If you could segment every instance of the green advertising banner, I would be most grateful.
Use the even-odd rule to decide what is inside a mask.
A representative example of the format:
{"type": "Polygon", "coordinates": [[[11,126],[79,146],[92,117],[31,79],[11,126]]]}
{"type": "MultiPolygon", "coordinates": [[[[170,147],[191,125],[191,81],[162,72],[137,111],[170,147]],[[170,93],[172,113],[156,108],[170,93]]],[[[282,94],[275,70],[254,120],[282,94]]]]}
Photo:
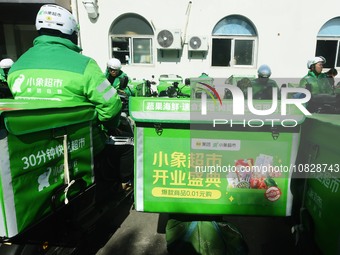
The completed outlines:
{"type": "Polygon", "coordinates": [[[289,188],[290,180],[289,166],[293,164],[298,144],[298,134],[292,133],[281,133],[278,139],[274,141],[270,132],[227,132],[200,130],[193,131],[182,129],[163,129],[162,135],[158,135],[154,128],[138,127],[136,133],[136,174],[137,178],[136,201],[137,210],[152,212],[173,212],[205,214],[238,214],[261,215],[290,215],[292,199],[289,188]]]}
{"type": "Polygon", "coordinates": [[[229,214],[286,216],[291,214],[292,196],[289,188],[291,175],[295,162],[299,141],[299,126],[286,128],[262,123],[246,127],[237,123],[230,127],[216,128],[206,122],[190,120],[190,108],[194,105],[188,100],[157,99],[142,99],[132,100],[131,111],[132,116],[136,122],[135,137],[135,165],[136,187],[135,191],[136,209],[140,211],[155,212],[202,214],[229,214]]]}
{"type": "MultiPolygon", "coordinates": [[[[12,101],[0,101],[1,126],[0,133],[0,148],[1,152],[0,159],[0,201],[1,205],[0,216],[0,235],[10,237],[14,236],[52,212],[51,198],[57,189],[63,186],[68,176],[71,185],[75,179],[81,178],[87,187],[94,182],[92,155],[92,119],[96,116],[94,109],[87,105],[66,104],[65,108],[58,104],[51,102],[38,103],[34,102],[22,102],[14,100],[12,101]],[[70,175],[65,177],[65,156],[70,175]]],[[[64,203],[67,194],[61,194],[60,201],[64,203]]]]}

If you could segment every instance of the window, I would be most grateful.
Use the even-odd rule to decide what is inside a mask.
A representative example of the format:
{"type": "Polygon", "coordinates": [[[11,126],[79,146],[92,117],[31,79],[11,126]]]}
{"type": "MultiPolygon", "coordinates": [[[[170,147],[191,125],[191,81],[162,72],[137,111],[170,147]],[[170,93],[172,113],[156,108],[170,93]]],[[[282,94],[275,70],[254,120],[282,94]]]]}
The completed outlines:
{"type": "Polygon", "coordinates": [[[152,62],[152,46],[151,39],[141,38],[132,38],[133,52],[133,63],[146,63],[151,64],[152,62]]]}
{"type": "Polygon", "coordinates": [[[326,63],[323,67],[329,68],[336,67],[340,67],[340,56],[339,52],[340,42],[340,17],[329,20],[320,30],[317,37],[316,56],[322,56],[326,58],[326,63]]]}
{"type": "Polygon", "coordinates": [[[255,57],[255,49],[257,41],[257,35],[256,31],[254,27],[250,21],[244,17],[239,15],[232,15],[223,19],[217,23],[213,30],[212,37],[212,66],[253,66],[255,57]]]}
{"type": "Polygon", "coordinates": [[[153,64],[152,43],[153,34],[154,34],[152,29],[148,22],[142,17],[138,15],[134,14],[128,14],[120,17],[112,24],[110,30],[111,56],[119,59],[122,64],[153,64]]]}

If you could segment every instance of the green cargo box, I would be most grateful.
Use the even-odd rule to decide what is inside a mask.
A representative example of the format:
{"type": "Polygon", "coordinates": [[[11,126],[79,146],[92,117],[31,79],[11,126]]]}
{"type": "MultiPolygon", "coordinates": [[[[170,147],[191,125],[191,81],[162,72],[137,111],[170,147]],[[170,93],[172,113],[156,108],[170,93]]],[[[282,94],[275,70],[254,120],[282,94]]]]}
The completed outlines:
{"type": "Polygon", "coordinates": [[[329,255],[340,254],[340,160],[340,120],[339,115],[313,114],[313,116],[306,119],[302,127],[301,144],[301,148],[300,152],[301,162],[305,163],[304,171],[306,172],[307,184],[305,195],[305,206],[311,215],[313,220],[315,240],[324,255],[329,255]]]}
{"type": "MultiPolygon", "coordinates": [[[[263,116],[263,120],[250,114],[246,114],[244,122],[238,117],[232,126],[224,125],[213,127],[212,123],[194,114],[199,107],[194,99],[150,98],[130,98],[130,114],[136,123],[135,134],[135,202],[137,211],[200,214],[226,214],[286,216],[291,214],[292,196],[289,189],[291,173],[289,169],[295,162],[299,141],[299,128],[305,117],[295,109],[291,114],[297,118],[297,126],[287,127],[279,126],[282,121],[277,113],[273,114],[275,121],[270,122],[268,116],[263,116]]],[[[230,100],[223,100],[222,105],[226,106],[221,110],[227,120],[234,117],[230,112],[230,100]]],[[[269,102],[258,102],[266,110],[269,102]]]]}
{"type": "MultiPolygon", "coordinates": [[[[90,104],[79,104],[63,102],[30,101],[10,100],[0,100],[0,217],[0,236],[7,237],[12,237],[25,230],[52,212],[51,198],[56,190],[66,184],[72,183],[76,179],[82,179],[87,187],[94,182],[92,155],[92,121],[96,116],[95,110],[90,104]],[[69,174],[64,174],[64,169],[69,168],[69,174]]],[[[67,201],[68,195],[61,195],[58,199],[61,204],[67,201]]]]}

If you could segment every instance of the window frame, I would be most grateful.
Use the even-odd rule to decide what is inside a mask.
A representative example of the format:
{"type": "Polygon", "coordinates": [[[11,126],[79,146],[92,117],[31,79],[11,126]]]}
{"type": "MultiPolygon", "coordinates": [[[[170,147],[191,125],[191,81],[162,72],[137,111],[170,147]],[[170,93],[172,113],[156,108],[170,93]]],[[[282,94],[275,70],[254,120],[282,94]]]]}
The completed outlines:
{"type": "Polygon", "coordinates": [[[140,35],[120,34],[110,34],[109,36],[110,52],[110,56],[111,58],[116,57],[120,59],[123,65],[154,65],[155,62],[153,48],[153,35],[140,35]],[[133,43],[134,39],[146,39],[150,41],[150,47],[149,51],[150,57],[150,63],[142,63],[134,62],[134,51],[133,43]],[[114,51],[115,46],[112,44],[114,43],[113,38],[126,38],[128,42],[127,50],[122,51],[122,52],[126,51],[128,53],[129,59],[125,61],[118,57],[114,55],[115,49],[114,51]]]}
{"type": "Polygon", "coordinates": [[[147,36],[149,37],[143,36],[134,36],[130,38],[130,43],[132,46],[131,50],[132,54],[132,63],[134,64],[138,64],[153,65],[154,63],[154,56],[153,51],[154,53],[153,44],[153,36],[147,36]],[[150,60],[150,63],[140,62],[135,62],[134,59],[136,57],[135,54],[135,47],[133,47],[134,43],[134,40],[138,40],[139,39],[148,40],[149,42],[149,52],[148,52],[150,60]]]}
{"type": "Polygon", "coordinates": [[[318,33],[316,37],[315,55],[320,55],[326,58],[326,62],[324,66],[326,68],[340,68],[340,55],[339,57],[340,51],[340,16],[328,20],[323,24],[318,33]],[[336,42],[335,51],[331,46],[332,42],[336,42]],[[334,65],[333,63],[334,60],[334,65]]]}
{"type": "Polygon", "coordinates": [[[337,41],[337,43],[334,60],[335,60],[334,65],[329,66],[327,62],[327,56],[323,56],[326,58],[326,68],[332,68],[332,67],[336,68],[340,68],[340,56],[339,57],[340,51],[340,36],[317,36],[316,41],[316,47],[315,51],[316,55],[321,55],[323,54],[319,54],[318,45],[318,41],[337,41]],[[337,63],[338,61],[339,63],[337,63]]]}
{"type": "MultiPolygon", "coordinates": [[[[247,68],[251,68],[256,66],[257,51],[258,39],[257,35],[255,36],[251,36],[231,35],[212,35],[212,41],[215,39],[222,39],[231,40],[230,53],[230,62],[235,56],[235,41],[242,40],[246,40],[251,41],[253,42],[252,53],[252,64],[250,65],[238,65],[237,63],[232,65],[222,66],[213,65],[212,57],[211,60],[211,66],[216,67],[230,67],[247,68]]],[[[214,51],[213,47],[211,51],[214,51]]],[[[210,44],[213,45],[213,43],[210,44]]]]}

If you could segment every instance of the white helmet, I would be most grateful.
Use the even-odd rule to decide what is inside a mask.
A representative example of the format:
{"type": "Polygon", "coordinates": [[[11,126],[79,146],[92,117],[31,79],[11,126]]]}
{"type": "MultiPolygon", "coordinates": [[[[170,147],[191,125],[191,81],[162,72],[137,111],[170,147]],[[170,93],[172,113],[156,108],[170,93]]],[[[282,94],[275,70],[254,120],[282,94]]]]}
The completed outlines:
{"type": "Polygon", "coordinates": [[[318,63],[318,62],[322,62],[322,64],[325,64],[326,63],[326,59],[324,57],[320,56],[317,56],[307,61],[307,68],[310,69],[312,65],[318,63]]]}
{"type": "Polygon", "coordinates": [[[271,70],[269,66],[264,64],[265,65],[261,65],[258,69],[258,76],[264,78],[269,78],[271,75],[271,70]]]}
{"type": "Polygon", "coordinates": [[[13,64],[14,63],[12,59],[8,58],[4,58],[6,59],[2,59],[0,62],[0,68],[4,69],[6,68],[10,68],[13,64]]]}
{"type": "Polygon", "coordinates": [[[113,69],[120,70],[121,68],[121,63],[119,59],[115,58],[111,58],[107,63],[107,67],[113,69]]]}
{"type": "Polygon", "coordinates": [[[79,30],[78,25],[73,15],[69,11],[64,8],[57,5],[47,4],[41,7],[36,17],[36,22],[35,24],[38,31],[43,28],[57,30],[64,34],[72,35],[74,31],[78,32],[79,30]]]}

